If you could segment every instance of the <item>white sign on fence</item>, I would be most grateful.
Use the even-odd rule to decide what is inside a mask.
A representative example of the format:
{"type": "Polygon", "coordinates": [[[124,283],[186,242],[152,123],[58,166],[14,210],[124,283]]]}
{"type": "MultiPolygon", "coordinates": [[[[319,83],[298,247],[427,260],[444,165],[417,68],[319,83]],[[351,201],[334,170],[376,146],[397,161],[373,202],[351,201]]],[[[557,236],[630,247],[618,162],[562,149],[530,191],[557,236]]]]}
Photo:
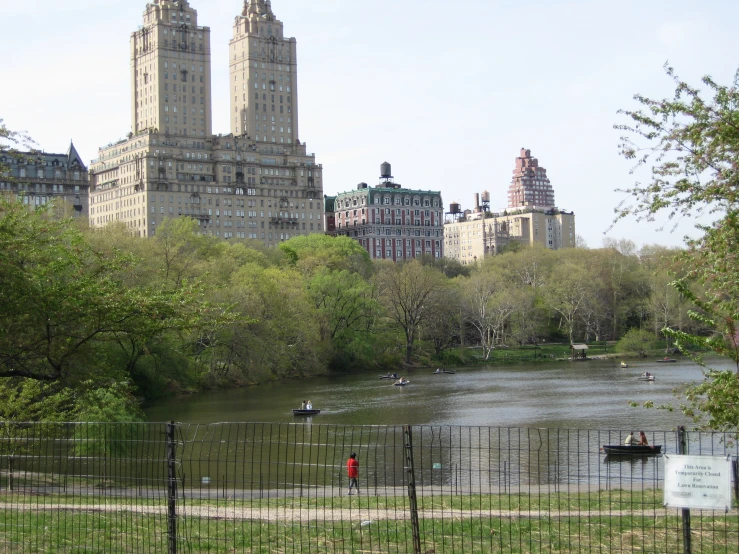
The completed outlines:
{"type": "Polygon", "coordinates": [[[722,510],[729,510],[732,504],[731,491],[731,462],[729,457],[696,456],[688,455],[665,455],[664,505],[668,507],[722,510]]]}

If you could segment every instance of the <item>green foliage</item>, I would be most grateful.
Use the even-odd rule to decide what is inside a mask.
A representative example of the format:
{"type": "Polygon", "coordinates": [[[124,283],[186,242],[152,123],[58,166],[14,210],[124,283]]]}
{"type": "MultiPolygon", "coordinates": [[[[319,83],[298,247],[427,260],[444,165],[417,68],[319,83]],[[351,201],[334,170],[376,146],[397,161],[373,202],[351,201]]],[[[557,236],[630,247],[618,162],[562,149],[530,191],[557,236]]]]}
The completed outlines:
{"type": "Polygon", "coordinates": [[[736,83],[729,87],[717,83],[710,77],[704,77],[702,81],[713,96],[707,100],[700,89],[680,80],[675,74],[673,68],[665,66],[666,73],[675,82],[675,93],[672,99],[654,100],[638,94],[634,97],[643,109],[621,111],[631,122],[615,126],[624,133],[620,147],[622,155],[636,163],[635,170],[646,166],[650,171],[650,181],[637,184],[625,191],[633,201],[633,205],[624,202],[617,210],[618,218],[633,214],[640,218],[651,218],[659,212],[666,212],[670,218],[677,216],[691,216],[701,212],[732,209],[739,200],[739,168],[735,162],[739,157],[739,91],[736,83]]]}
{"type": "Polygon", "coordinates": [[[635,354],[640,357],[646,357],[648,351],[654,349],[656,345],[654,333],[643,329],[634,328],[628,331],[616,346],[616,351],[627,354],[635,354]]]}
{"type": "Polygon", "coordinates": [[[77,420],[82,423],[75,425],[73,436],[75,441],[74,454],[78,456],[98,458],[102,457],[121,456],[129,452],[140,436],[137,426],[133,422],[142,420],[142,415],[128,383],[114,383],[104,388],[94,387],[93,383],[89,382],[84,385],[90,388],[80,395],[80,408],[77,415],[77,420]]]}
{"type": "Polygon", "coordinates": [[[348,237],[334,237],[317,234],[312,234],[305,236],[297,236],[281,244],[280,249],[286,256],[288,263],[295,267],[303,274],[311,275],[325,268],[331,270],[346,270],[360,274],[366,277],[371,274],[371,263],[368,252],[356,241],[348,237]]]}
{"type": "Polygon", "coordinates": [[[31,379],[17,378],[0,379],[0,421],[7,422],[52,421],[69,421],[74,419],[78,408],[73,389],[62,387],[55,383],[47,383],[31,379]]]}
{"type": "Polygon", "coordinates": [[[618,217],[634,214],[639,218],[651,218],[660,212],[666,212],[670,218],[704,212],[721,214],[715,225],[698,227],[704,232],[703,237],[689,242],[689,251],[678,258],[688,271],[672,283],[675,294],[652,297],[660,304],[670,303],[672,314],[663,308],[664,318],[655,320],[664,325],[663,333],[676,341],[683,352],[691,356],[695,347],[708,348],[735,361],[736,371],[707,370],[703,383],[685,388],[683,411],[701,425],[712,429],[735,430],[739,427],[739,327],[739,266],[737,256],[739,245],[739,167],[736,161],[739,156],[739,91],[736,81],[731,87],[718,84],[708,76],[702,82],[713,97],[705,98],[702,91],[678,79],[670,67],[666,72],[675,82],[675,95],[673,99],[654,100],[641,96],[635,97],[644,110],[621,112],[631,119],[631,124],[617,127],[629,134],[623,138],[621,151],[626,158],[636,160],[637,167],[651,166],[651,181],[645,184],[637,184],[626,192],[636,201],[631,205],[621,205],[617,211],[618,217]],[[673,321],[682,314],[674,305],[689,302],[696,308],[686,313],[694,326],[673,325],[673,321]]]}
{"type": "Polygon", "coordinates": [[[407,263],[397,264],[388,263],[380,267],[376,281],[381,300],[391,324],[405,335],[405,363],[411,363],[413,355],[413,348],[422,325],[426,323],[430,316],[444,304],[448,282],[442,274],[434,268],[423,266],[417,259],[407,263]]]}

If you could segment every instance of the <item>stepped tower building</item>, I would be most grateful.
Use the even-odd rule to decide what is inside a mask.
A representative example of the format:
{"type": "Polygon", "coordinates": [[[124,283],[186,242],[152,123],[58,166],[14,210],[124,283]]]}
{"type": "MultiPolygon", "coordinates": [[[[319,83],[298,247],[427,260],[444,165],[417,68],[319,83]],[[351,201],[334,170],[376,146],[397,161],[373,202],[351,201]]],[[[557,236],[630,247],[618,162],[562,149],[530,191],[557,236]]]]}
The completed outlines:
{"type": "Polygon", "coordinates": [[[532,157],[530,150],[521,148],[520,156],[516,158],[516,165],[513,171],[513,178],[508,193],[508,208],[535,207],[542,208],[555,206],[554,192],[545,168],[539,166],[538,159],[532,157]]]}
{"type": "Polygon", "coordinates": [[[142,27],[131,36],[132,128],[127,138],[100,149],[98,158],[91,163],[90,221],[94,227],[120,221],[140,236],[152,236],[168,217],[189,217],[198,221],[202,233],[229,239],[252,239],[273,246],[294,236],[323,232],[323,207],[322,168],[298,139],[297,84],[295,39],[283,39],[283,24],[275,19],[269,0],[246,0],[236,20],[229,52],[231,58],[230,87],[232,118],[230,135],[212,135],[210,29],[199,25],[197,12],[187,0],[154,0],[146,5],[142,27]]]}

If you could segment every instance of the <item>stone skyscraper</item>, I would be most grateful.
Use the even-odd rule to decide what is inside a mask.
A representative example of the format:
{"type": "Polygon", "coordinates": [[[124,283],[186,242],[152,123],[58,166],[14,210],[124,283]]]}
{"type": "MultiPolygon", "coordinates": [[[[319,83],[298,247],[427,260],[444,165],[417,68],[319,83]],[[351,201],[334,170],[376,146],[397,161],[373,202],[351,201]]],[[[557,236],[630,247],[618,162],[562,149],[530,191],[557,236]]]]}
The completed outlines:
{"type": "Polygon", "coordinates": [[[276,19],[269,0],[249,0],[245,4],[242,14],[235,19],[232,39],[230,43],[230,81],[234,91],[231,97],[231,130],[235,135],[246,134],[258,142],[281,144],[291,144],[298,138],[298,129],[296,39],[283,37],[283,22],[276,19]]]}
{"type": "Polygon", "coordinates": [[[131,35],[132,123],[132,132],[136,133],[149,129],[156,129],[174,136],[206,137],[212,135],[211,106],[211,71],[210,28],[198,26],[197,11],[190,6],[187,0],[175,2],[164,0],[155,0],[147,6],[143,17],[144,25],[131,35]]]}
{"type": "Polygon", "coordinates": [[[323,232],[322,168],[298,138],[295,39],[282,39],[282,23],[274,18],[269,0],[246,0],[236,21],[230,52],[231,135],[212,135],[210,28],[198,25],[198,13],[187,0],[155,0],[146,5],[142,27],[131,37],[132,125],[128,138],[101,148],[91,167],[90,222],[96,227],[119,221],[141,236],[151,236],[167,218],[183,216],[198,220],[202,233],[229,239],[253,239],[271,246],[295,236],[323,232]]]}

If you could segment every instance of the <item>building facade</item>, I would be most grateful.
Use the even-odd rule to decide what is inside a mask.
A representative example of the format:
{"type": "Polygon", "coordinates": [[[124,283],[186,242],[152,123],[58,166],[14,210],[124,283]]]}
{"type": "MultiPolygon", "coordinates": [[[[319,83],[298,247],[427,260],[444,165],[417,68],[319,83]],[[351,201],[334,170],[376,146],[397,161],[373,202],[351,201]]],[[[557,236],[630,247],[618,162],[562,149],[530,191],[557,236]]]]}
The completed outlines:
{"type": "MultiPolygon", "coordinates": [[[[143,27],[132,34],[132,131],[127,138],[100,149],[98,157],[91,165],[90,221],[95,227],[121,221],[137,235],[152,236],[167,217],[190,217],[198,220],[202,233],[229,239],[253,239],[271,246],[295,236],[323,232],[322,168],[298,137],[295,50],[295,38],[286,41],[292,45],[289,62],[268,49],[250,45],[273,44],[282,33],[283,24],[275,19],[269,0],[247,0],[237,18],[231,47],[239,47],[235,61],[254,70],[248,79],[233,80],[236,76],[233,63],[230,78],[235,89],[248,85],[259,94],[271,94],[265,101],[249,103],[252,127],[233,122],[231,135],[213,135],[211,131],[210,52],[210,30],[198,25],[197,12],[186,0],[159,0],[146,5],[143,27]],[[280,113],[291,121],[280,126],[280,113]],[[288,81],[291,85],[289,102],[285,99],[288,81]],[[278,88],[282,86],[284,95],[281,102],[278,88]],[[261,120],[258,134],[257,115],[261,120]],[[271,88],[275,86],[274,104],[271,88]]],[[[241,96],[231,97],[247,99],[245,87],[241,96]]]]}
{"type": "Polygon", "coordinates": [[[160,0],[147,4],[143,17],[143,26],[131,35],[130,41],[131,55],[131,129],[134,134],[150,129],[158,129],[171,136],[208,137],[212,134],[211,107],[211,62],[210,29],[198,25],[197,11],[190,6],[187,0],[175,1],[160,0]]]}
{"type": "Polygon", "coordinates": [[[523,246],[539,245],[552,250],[575,247],[575,215],[571,212],[565,212],[554,209],[546,210],[536,210],[531,208],[499,213],[464,214],[458,219],[447,222],[444,229],[444,247],[446,257],[457,260],[464,264],[473,264],[489,256],[496,255],[513,243],[523,246]]]}
{"type": "Polygon", "coordinates": [[[359,184],[356,190],[342,193],[334,197],[326,197],[326,226],[328,234],[350,237],[358,241],[368,252],[372,259],[388,259],[396,262],[418,258],[425,255],[437,258],[444,257],[443,201],[440,192],[408,189],[392,181],[389,164],[384,163],[382,173],[382,182],[375,187],[370,187],[365,183],[359,184]]]}
{"type": "Polygon", "coordinates": [[[72,206],[75,215],[88,215],[89,186],[88,170],[71,142],[67,154],[54,154],[42,152],[32,152],[18,153],[0,152],[0,164],[10,169],[8,175],[0,175],[0,193],[16,195],[18,200],[29,206],[41,206],[54,201],[63,201],[72,206]]]}
{"type": "Polygon", "coordinates": [[[260,2],[252,1],[245,5],[241,15],[235,18],[232,39],[230,43],[230,82],[234,88],[231,98],[231,132],[235,135],[247,134],[259,141],[275,144],[293,144],[298,136],[297,71],[297,47],[295,38],[284,37],[284,24],[275,18],[270,0],[260,2]]]}
{"type": "Polygon", "coordinates": [[[508,191],[508,208],[512,209],[529,207],[543,209],[556,207],[553,189],[545,168],[539,166],[538,159],[532,157],[530,149],[521,148],[520,156],[516,158],[516,164],[513,173],[513,178],[508,191]]]}
{"type": "Polygon", "coordinates": [[[554,204],[554,191],[545,168],[539,166],[537,159],[532,157],[530,150],[521,149],[520,156],[516,158],[512,181],[508,190],[508,208],[499,212],[492,212],[489,207],[490,196],[486,190],[482,195],[483,203],[479,201],[480,196],[476,194],[474,209],[463,212],[458,204],[451,204],[444,230],[444,247],[446,257],[457,260],[464,264],[473,264],[489,256],[497,254],[512,244],[527,246],[539,245],[552,250],[576,247],[575,213],[560,210],[554,204]]]}

